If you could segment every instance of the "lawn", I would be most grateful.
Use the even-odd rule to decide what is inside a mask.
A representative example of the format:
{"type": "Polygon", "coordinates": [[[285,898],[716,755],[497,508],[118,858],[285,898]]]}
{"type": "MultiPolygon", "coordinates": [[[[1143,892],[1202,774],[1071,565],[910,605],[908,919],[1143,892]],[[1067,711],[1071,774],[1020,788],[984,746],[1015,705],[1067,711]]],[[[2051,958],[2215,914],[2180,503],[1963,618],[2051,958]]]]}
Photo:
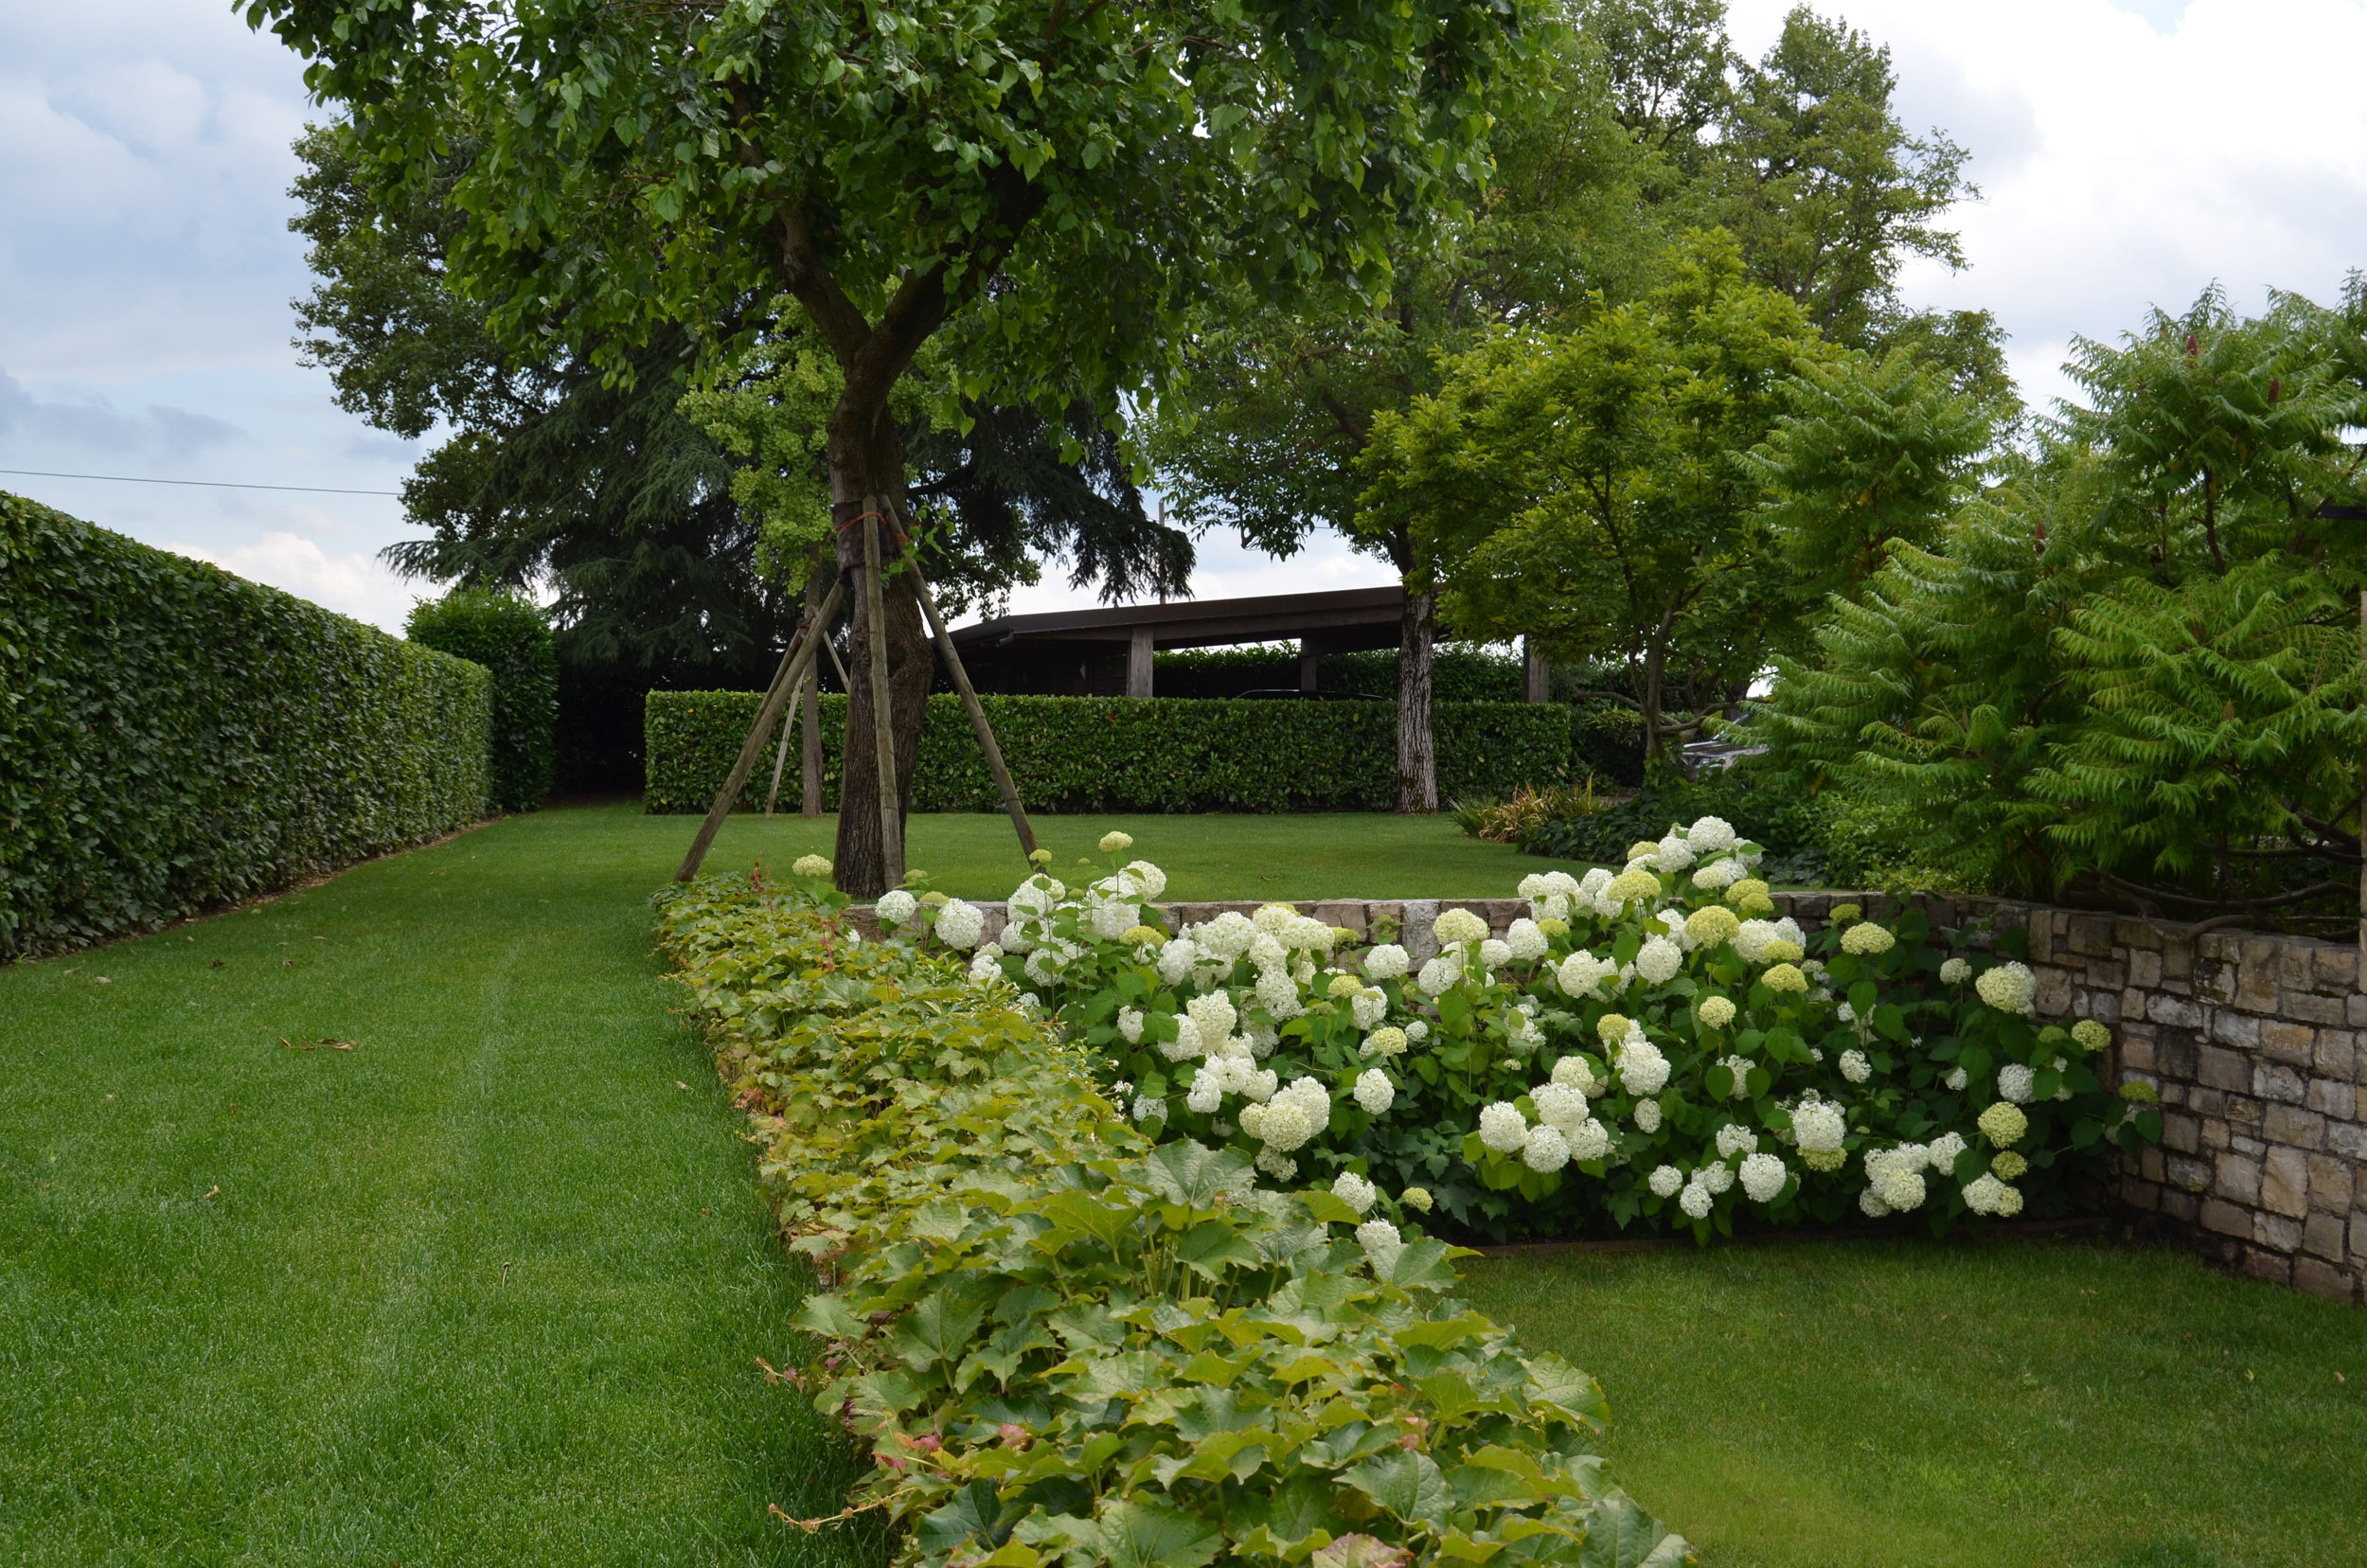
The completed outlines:
{"type": "Polygon", "coordinates": [[[1468,1264],[1468,1294],[1477,1306],[1597,1376],[1615,1421],[1604,1450],[1630,1492],[1694,1540],[1712,1568],[2256,1568],[2367,1563],[2367,1312],[2215,1271],[2182,1253],[2019,1239],[1972,1245],[1807,1243],[1639,1254],[1532,1256],[1468,1264]]]}
{"type": "Polygon", "coordinates": [[[786,1530],[765,1510],[828,1511],[845,1475],[797,1397],[765,1382],[756,1358],[780,1362],[798,1289],[753,1185],[751,1157],[699,1044],[671,1018],[643,900],[687,833],[623,812],[554,812],[501,823],[255,908],[80,955],[0,971],[0,1563],[826,1563],[845,1555],[842,1542],[786,1530]]]}

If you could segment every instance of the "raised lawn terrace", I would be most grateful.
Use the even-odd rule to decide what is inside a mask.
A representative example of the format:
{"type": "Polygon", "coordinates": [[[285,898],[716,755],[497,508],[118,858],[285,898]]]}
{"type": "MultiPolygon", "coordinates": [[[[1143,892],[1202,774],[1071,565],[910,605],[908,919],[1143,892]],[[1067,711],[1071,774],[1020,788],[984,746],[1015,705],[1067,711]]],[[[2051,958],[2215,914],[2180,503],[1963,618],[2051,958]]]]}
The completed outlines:
{"type": "MultiPolygon", "coordinates": [[[[549,810],[349,871],[319,886],[141,939],[0,972],[0,1564],[873,1563],[883,1543],[844,1527],[806,1536],[772,1515],[829,1513],[851,1467],[798,1395],[764,1376],[785,1359],[802,1275],[774,1244],[734,1111],[669,1004],[644,899],[672,872],[693,825],[620,807],[549,810]]],[[[1834,1242],[1490,1259],[1469,1266],[1474,1301],[1602,1378],[1617,1422],[1604,1447],[1642,1502],[1693,1538],[1715,1568],[1908,1563],[2137,1568],[2367,1561],[2367,1314],[2133,1246],[2023,1238],[1938,1246],[1834,1242]]],[[[1446,819],[1180,817],[1125,821],[1180,899],[1501,896],[1539,862],[1460,837],[1446,819]]],[[[910,856],[951,893],[1000,897],[1023,868],[1000,817],[917,818],[910,856]]],[[[710,864],[728,871],[829,849],[829,823],[733,818],[710,864]]],[[[1056,870],[1087,856],[1114,818],[1044,818],[1056,870]]]]}

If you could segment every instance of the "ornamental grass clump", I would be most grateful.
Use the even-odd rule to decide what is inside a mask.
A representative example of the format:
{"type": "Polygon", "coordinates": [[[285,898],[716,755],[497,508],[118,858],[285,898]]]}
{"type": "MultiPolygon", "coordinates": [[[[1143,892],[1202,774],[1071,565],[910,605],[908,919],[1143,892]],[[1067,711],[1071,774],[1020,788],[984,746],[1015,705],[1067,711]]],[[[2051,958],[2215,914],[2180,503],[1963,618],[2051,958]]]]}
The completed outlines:
{"type": "Polygon", "coordinates": [[[1453,1235],[1496,1238],[1683,1229],[1702,1241],[1748,1225],[1838,1224],[1905,1215],[1937,1234],[1971,1218],[2062,1215],[2102,1185],[2109,1153],[2159,1139],[2160,1119],[2137,1084],[2117,1095],[2103,1080],[2110,1032],[2093,1020],[2066,1030],[2037,1024],[2038,984],[2013,932],[1951,953],[1919,914],[1876,921],[1853,905],[1813,935],[1777,911],[1757,868],[1758,847],[1708,816],[1633,846],[1623,870],[1529,875],[1517,889],[1529,907],[1498,936],[1475,911],[1442,910],[1417,956],[1398,941],[1364,946],[1282,904],[1173,930],[1138,889],[1160,878],[1142,861],[1074,892],[1040,874],[1013,893],[1006,935],[979,948],[972,973],[1007,980],[1094,1051],[1104,1081],[1128,1083],[1143,1132],[1238,1149],[1263,1180],[1285,1185],[1351,1173],[1387,1189],[1423,1188],[1453,1235]],[[2024,1116],[2010,1177],[1980,1151],[1995,1104],[2024,1116]],[[1096,910],[1120,898],[1145,925],[1112,940],[1096,910]]]}
{"type": "MultiPolygon", "coordinates": [[[[997,971],[974,973],[938,942],[920,900],[891,941],[863,942],[836,899],[710,877],[661,896],[661,934],[763,1150],[760,1172],[792,1248],[812,1258],[828,1286],[798,1313],[809,1353],[787,1377],[874,1462],[836,1520],[884,1515],[896,1564],[1203,1564],[1216,1559],[1348,1563],[1507,1559],[1679,1568],[1689,1549],[1609,1483],[1591,1450],[1605,1411],[1595,1381],[1551,1355],[1528,1355],[1500,1327],[1453,1297],[1455,1250],[1424,1231],[1431,1195],[1346,1170],[1293,1189],[1260,1180],[1250,1151],[1170,1133],[1156,1143],[1093,1046],[1054,1025],[997,971]]],[[[1304,1076],[1251,1103],[1303,1118],[1327,1092],[1304,1076]]],[[[1206,1030],[1230,1038],[1241,1011],[1213,990],[1193,996],[1206,1030]]],[[[1313,953],[1313,936],[1278,914],[1251,930],[1313,953]]],[[[1075,943],[1076,902],[1059,904],[1038,943],[1075,943]]]]}

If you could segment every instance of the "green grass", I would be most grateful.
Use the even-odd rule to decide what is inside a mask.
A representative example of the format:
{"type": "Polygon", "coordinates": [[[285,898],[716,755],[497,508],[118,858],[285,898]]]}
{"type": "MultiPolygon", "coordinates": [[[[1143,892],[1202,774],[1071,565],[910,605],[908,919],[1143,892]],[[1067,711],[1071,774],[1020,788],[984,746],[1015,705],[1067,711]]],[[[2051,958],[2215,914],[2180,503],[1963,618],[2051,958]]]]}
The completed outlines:
{"type": "Polygon", "coordinates": [[[2212,1271],[2186,1254],[2019,1240],[1966,1245],[1801,1243],[1713,1251],[1516,1257],[1469,1263],[1468,1294],[1477,1306],[1594,1374],[1605,1386],[1615,1423],[1603,1448],[1627,1488],[1698,1544],[1713,1568],[2224,1568],[2367,1561],[2367,1312],[2212,1271]]]}
{"type": "Polygon", "coordinates": [[[320,887],[136,941],[0,973],[0,1563],[784,1563],[843,1559],[846,1543],[785,1530],[765,1510],[832,1511],[847,1472],[795,1393],[767,1385],[755,1360],[783,1361],[798,1280],[773,1239],[739,1126],[697,1042],[671,1018],[643,900],[688,831],[656,832],[632,813],[566,811],[501,822],[441,846],[355,868],[320,887]]]}
{"type": "MultiPolygon", "coordinates": [[[[1168,900],[1450,898],[1510,898],[1522,876],[1557,868],[1583,873],[1587,863],[1546,860],[1462,836],[1450,818],[1337,813],[1295,815],[1089,815],[1031,817],[1041,846],[1053,852],[1052,872],[1073,882],[1083,860],[1106,875],[1109,861],[1096,850],[1099,838],[1115,828],[1136,840],[1125,858],[1148,858],[1169,873],[1168,900]]],[[[965,898],[1002,899],[1028,869],[1008,819],[1001,814],[946,813],[915,816],[908,832],[907,864],[929,872],[933,887],[965,898]]],[[[831,854],[835,818],[801,819],[792,813],[766,822],[756,814],[735,814],[719,836],[718,845],[744,857],[760,852],[768,868],[783,871],[803,853],[831,854]]],[[[675,816],[644,819],[659,840],[686,847],[696,819],[675,816]]]]}

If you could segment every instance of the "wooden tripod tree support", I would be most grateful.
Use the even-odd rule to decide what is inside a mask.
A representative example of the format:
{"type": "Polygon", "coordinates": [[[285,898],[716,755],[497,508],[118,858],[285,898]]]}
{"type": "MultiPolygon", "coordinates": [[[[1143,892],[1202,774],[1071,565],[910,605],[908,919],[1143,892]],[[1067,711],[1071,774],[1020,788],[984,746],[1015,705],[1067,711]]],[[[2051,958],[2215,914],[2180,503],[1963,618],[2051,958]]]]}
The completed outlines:
{"type": "MultiPolygon", "coordinates": [[[[877,528],[883,517],[897,526],[890,501],[880,497],[878,506],[864,502],[863,579],[871,656],[871,696],[880,784],[878,796],[886,886],[899,886],[905,874],[899,797],[894,764],[882,584],[883,561],[877,528]]],[[[761,753],[764,739],[803,686],[823,648],[839,663],[828,634],[846,590],[844,576],[788,651],[743,743],[741,752],[701,828],[675,879],[684,882],[693,878],[761,753]]],[[[1023,848],[1031,863],[1039,845],[995,734],[916,559],[904,548],[904,529],[896,526],[897,564],[911,575],[915,595],[958,693],[1023,848]]],[[[787,756],[788,734],[785,730],[765,812],[770,817],[787,756]]]]}
{"type": "Polygon", "coordinates": [[[764,816],[769,822],[773,817],[791,743],[795,735],[800,707],[800,699],[814,677],[810,673],[799,681],[797,689],[792,693],[767,795],[764,816]]]}
{"type": "Polygon", "coordinates": [[[811,623],[783,654],[783,659],[733,766],[676,874],[675,882],[686,882],[696,876],[715,837],[761,753],[764,739],[813,661],[845,593],[844,580],[832,590],[811,623]]]}

